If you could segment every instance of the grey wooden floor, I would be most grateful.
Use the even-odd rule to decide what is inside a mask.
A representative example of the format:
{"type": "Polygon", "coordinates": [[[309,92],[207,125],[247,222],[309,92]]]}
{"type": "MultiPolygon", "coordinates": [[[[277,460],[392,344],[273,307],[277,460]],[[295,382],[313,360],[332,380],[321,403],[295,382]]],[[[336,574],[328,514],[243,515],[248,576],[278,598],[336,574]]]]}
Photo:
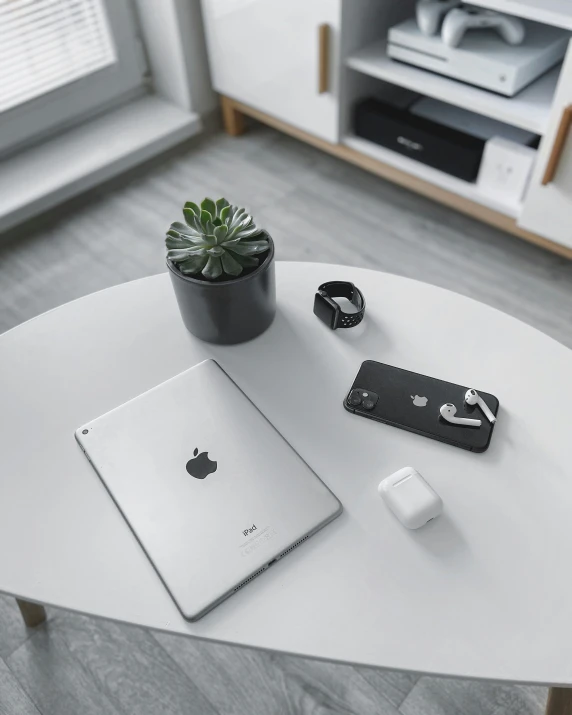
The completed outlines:
{"type": "MultiPolygon", "coordinates": [[[[250,209],[277,240],[278,259],[324,261],[371,267],[422,279],[479,299],[524,320],[572,348],[572,264],[421,198],[259,125],[237,140],[216,132],[182,146],[178,151],[12,233],[0,245],[0,331],[86,293],[163,270],[163,232],[185,200],[223,196],[250,209]]],[[[0,715],[142,715],[148,714],[254,715],[339,713],[361,715],[541,715],[546,689],[448,680],[319,663],[184,640],[50,609],[48,622],[34,631],[24,628],[13,599],[0,596],[0,715]]]]}

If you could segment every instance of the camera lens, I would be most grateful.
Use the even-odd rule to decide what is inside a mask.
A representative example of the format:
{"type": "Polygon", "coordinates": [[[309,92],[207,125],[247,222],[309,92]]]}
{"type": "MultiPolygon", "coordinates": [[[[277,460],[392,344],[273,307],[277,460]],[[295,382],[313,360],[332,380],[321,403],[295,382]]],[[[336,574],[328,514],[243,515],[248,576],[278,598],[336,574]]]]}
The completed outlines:
{"type": "Polygon", "coordinates": [[[373,409],[375,405],[374,401],[370,399],[367,399],[363,401],[362,406],[365,410],[369,410],[373,409]]]}
{"type": "Polygon", "coordinates": [[[87,429],[83,429],[85,430],[82,430],[82,434],[88,434],[88,430],[87,429]]]}
{"type": "Polygon", "coordinates": [[[354,392],[350,395],[349,402],[350,404],[355,406],[360,405],[362,401],[361,397],[358,392],[354,392]]]}

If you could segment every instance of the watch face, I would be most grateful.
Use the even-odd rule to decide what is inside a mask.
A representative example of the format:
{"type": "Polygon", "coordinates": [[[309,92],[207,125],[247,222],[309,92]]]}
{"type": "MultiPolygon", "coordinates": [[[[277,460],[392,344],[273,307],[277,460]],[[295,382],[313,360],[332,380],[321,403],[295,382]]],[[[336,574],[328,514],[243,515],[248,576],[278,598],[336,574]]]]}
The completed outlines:
{"type": "Polygon", "coordinates": [[[330,328],[334,329],[335,322],[337,311],[335,307],[330,303],[328,298],[317,293],[316,292],[314,304],[314,312],[317,317],[330,328]]]}

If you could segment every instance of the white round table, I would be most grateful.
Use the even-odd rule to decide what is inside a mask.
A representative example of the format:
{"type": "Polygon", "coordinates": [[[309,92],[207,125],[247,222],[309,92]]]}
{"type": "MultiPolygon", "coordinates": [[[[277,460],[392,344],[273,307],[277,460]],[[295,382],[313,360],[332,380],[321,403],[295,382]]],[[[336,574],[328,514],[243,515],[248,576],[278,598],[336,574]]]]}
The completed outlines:
{"type": "MultiPolygon", "coordinates": [[[[24,612],[36,602],[188,636],[334,661],[463,677],[572,686],[572,352],[540,332],[496,310],[440,288],[396,276],[355,268],[304,263],[277,263],[278,313],[272,328],[253,342],[230,347],[208,345],[193,338],[182,324],[168,276],[164,274],[111,288],[62,306],[0,336],[0,590],[23,599],[24,612]],[[73,437],[75,428],[208,357],[215,357],[343,502],[344,513],[296,551],[195,624],[185,622],[73,437]],[[373,359],[497,394],[502,405],[490,450],[475,454],[351,415],[341,403],[364,359],[373,359]],[[380,479],[408,464],[420,470],[444,499],[444,514],[418,531],[408,531],[392,516],[376,493],[380,479]],[[326,280],[351,280],[363,290],[367,303],[366,319],[355,329],[332,332],[311,313],[315,288],[326,280]]],[[[568,690],[553,690],[551,712],[565,712],[568,690]]]]}

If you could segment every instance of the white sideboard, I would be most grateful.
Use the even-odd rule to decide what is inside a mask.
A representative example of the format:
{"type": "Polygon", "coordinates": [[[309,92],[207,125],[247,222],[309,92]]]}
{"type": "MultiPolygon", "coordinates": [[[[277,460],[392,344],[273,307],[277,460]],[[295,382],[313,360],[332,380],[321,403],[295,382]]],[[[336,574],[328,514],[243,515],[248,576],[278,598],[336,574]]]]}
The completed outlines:
{"type": "MultiPolygon", "coordinates": [[[[514,97],[507,98],[389,59],[384,49],[388,27],[414,13],[415,0],[281,0],[202,0],[213,86],[221,95],[226,128],[233,135],[243,131],[242,114],[250,115],[377,174],[572,259],[572,139],[567,141],[572,111],[572,57],[572,42],[563,63],[552,69],[514,97]],[[389,85],[403,87],[537,133],[542,136],[532,177],[523,201],[516,203],[482,190],[477,184],[463,181],[352,134],[352,110],[357,100],[380,92],[389,85]]],[[[477,4],[572,31],[572,3],[565,0],[471,0],[477,4]]]]}
{"type": "Polygon", "coordinates": [[[265,0],[261,2],[246,2],[242,0],[213,1],[204,4],[210,63],[215,89],[222,94],[231,96],[331,142],[338,142],[339,94],[337,76],[331,75],[320,91],[316,84],[319,73],[320,45],[328,47],[328,66],[339,65],[338,39],[341,33],[341,0],[265,0]]]}

